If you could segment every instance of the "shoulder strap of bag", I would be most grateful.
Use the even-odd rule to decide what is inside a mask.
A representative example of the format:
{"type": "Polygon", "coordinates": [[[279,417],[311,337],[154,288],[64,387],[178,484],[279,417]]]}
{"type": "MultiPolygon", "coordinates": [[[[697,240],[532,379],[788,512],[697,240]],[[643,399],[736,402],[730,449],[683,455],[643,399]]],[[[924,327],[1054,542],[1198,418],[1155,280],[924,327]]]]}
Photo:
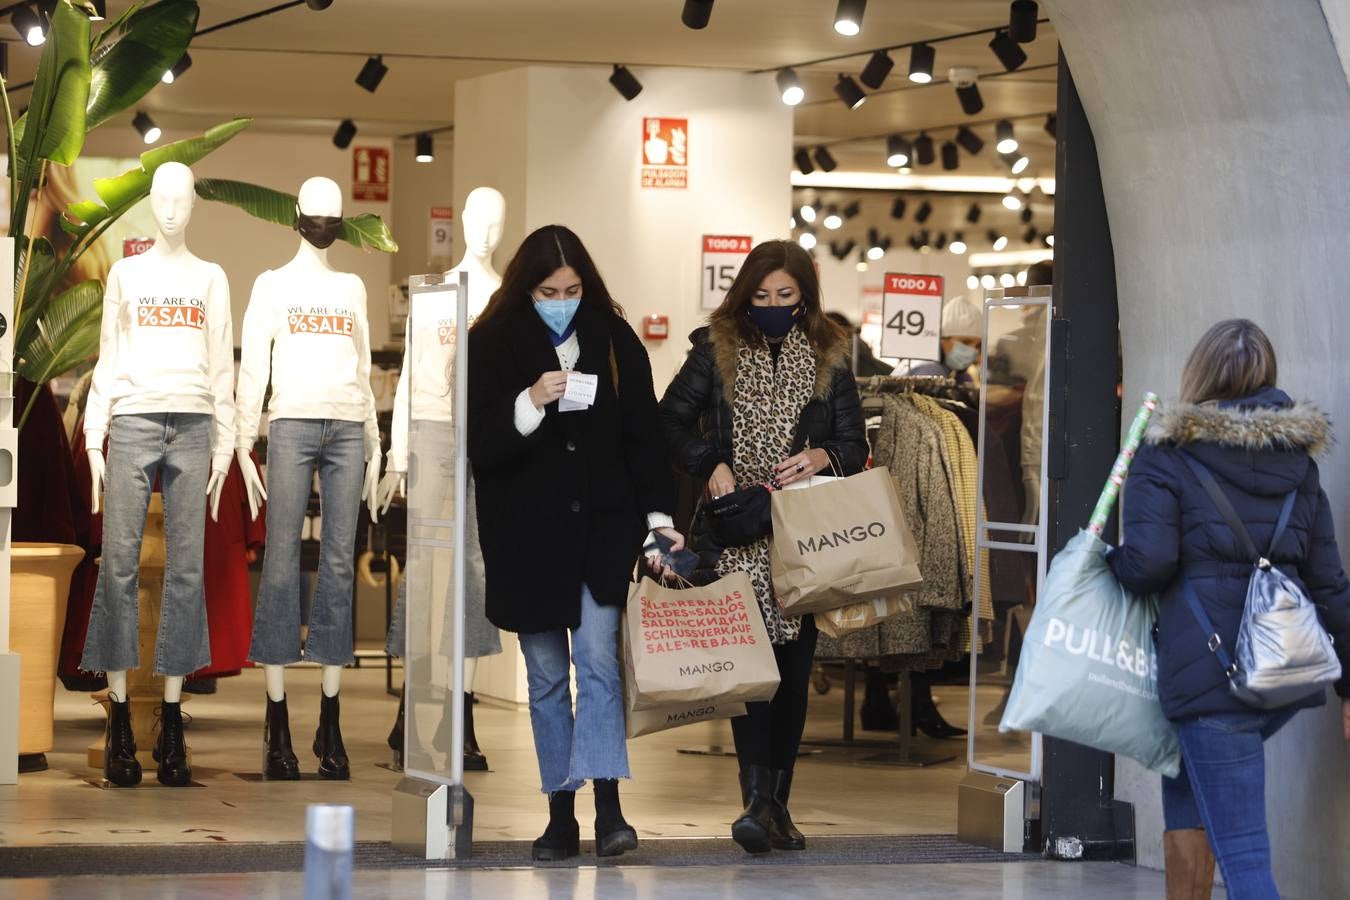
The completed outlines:
{"type": "Polygon", "coordinates": [[[1207,648],[1215,654],[1227,677],[1231,680],[1238,670],[1223,645],[1222,640],[1200,601],[1189,579],[1183,577],[1182,586],[1185,599],[1193,615],[1207,636],[1207,648]]]}
{"type": "Polygon", "coordinates": [[[1238,514],[1210,471],[1186,451],[1181,451],[1182,458],[1195,475],[1229,526],[1242,543],[1244,551],[1253,563],[1259,562],[1262,556],[1238,514]]]}
{"type": "Polygon", "coordinates": [[[1285,497],[1279,518],[1266,556],[1267,560],[1273,555],[1275,547],[1283,535],[1288,525],[1297,496],[1297,488],[1285,497]]]}

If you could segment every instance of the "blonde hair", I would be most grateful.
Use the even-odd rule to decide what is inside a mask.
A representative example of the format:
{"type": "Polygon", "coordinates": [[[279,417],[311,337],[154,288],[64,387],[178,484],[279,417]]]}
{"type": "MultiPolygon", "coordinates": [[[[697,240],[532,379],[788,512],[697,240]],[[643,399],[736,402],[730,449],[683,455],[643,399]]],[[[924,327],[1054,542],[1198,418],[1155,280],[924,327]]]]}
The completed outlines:
{"type": "Polygon", "coordinates": [[[1208,330],[1193,349],[1182,372],[1180,396],[1182,402],[1194,404],[1247,397],[1266,387],[1275,386],[1277,379],[1277,363],[1274,349],[1267,335],[1252,321],[1245,319],[1232,319],[1218,322],[1208,330]]]}

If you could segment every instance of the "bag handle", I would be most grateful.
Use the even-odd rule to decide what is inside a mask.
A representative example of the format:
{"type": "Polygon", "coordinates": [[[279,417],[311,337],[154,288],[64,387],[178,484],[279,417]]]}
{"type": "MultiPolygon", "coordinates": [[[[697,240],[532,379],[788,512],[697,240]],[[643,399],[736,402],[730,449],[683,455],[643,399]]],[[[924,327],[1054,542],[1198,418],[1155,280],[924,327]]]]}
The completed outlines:
{"type": "Polygon", "coordinates": [[[1273,533],[1269,549],[1264,555],[1259,551],[1252,537],[1226,495],[1211,472],[1188,452],[1183,450],[1180,455],[1198,479],[1230,527],[1241,540],[1244,550],[1256,565],[1267,568],[1275,548],[1287,528],[1297,496],[1297,488],[1286,495],[1276,527],[1273,533]]]}
{"type": "Polygon", "coordinates": [[[1237,672],[1237,667],[1228,654],[1218,633],[1203,607],[1189,579],[1183,577],[1182,582],[1183,591],[1187,604],[1202,630],[1207,633],[1208,649],[1217,657],[1226,677],[1231,681],[1237,672]]]}

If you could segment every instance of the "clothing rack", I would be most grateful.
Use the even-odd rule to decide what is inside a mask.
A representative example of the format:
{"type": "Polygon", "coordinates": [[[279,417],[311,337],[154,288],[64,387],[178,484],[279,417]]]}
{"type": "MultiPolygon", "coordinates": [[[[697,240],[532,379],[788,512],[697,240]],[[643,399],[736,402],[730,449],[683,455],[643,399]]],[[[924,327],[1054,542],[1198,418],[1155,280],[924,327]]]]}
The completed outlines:
{"type": "Polygon", "coordinates": [[[861,765],[881,765],[911,768],[920,768],[952,761],[956,755],[914,750],[915,737],[911,733],[913,718],[912,709],[911,672],[905,669],[897,673],[897,741],[854,738],[854,720],[856,708],[857,659],[844,659],[844,699],[842,739],[803,739],[802,746],[842,748],[879,749],[885,751],[858,760],[861,765]]]}

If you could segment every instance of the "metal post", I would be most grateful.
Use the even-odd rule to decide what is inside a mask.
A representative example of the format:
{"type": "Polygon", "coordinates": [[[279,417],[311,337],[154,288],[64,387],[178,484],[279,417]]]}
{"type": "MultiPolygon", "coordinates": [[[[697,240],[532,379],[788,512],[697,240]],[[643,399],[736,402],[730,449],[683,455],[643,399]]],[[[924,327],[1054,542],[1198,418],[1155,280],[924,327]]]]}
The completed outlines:
{"type": "Polygon", "coordinates": [[[0,785],[15,785],[18,775],[20,663],[19,655],[9,652],[12,510],[17,503],[17,431],[14,427],[14,374],[12,370],[14,355],[14,238],[0,238],[0,785]]]}

